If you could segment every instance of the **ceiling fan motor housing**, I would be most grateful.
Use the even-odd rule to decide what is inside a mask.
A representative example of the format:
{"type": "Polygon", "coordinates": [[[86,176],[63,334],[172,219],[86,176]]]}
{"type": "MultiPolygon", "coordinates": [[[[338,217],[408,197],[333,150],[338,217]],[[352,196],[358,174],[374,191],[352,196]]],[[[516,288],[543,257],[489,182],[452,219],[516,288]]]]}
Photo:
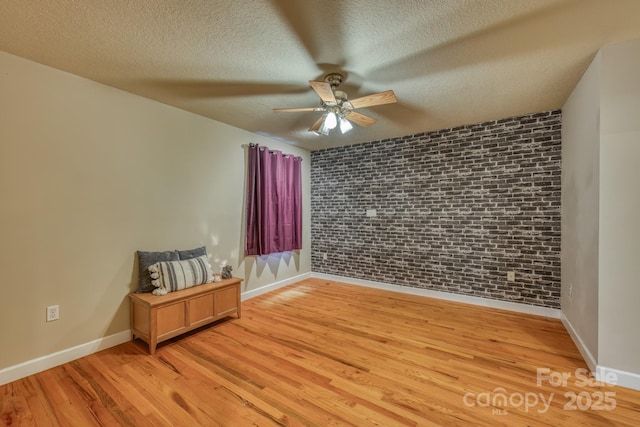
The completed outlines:
{"type": "Polygon", "coordinates": [[[344,78],[342,74],[338,73],[330,73],[325,76],[324,80],[331,85],[331,86],[334,91],[342,82],[344,78]]]}

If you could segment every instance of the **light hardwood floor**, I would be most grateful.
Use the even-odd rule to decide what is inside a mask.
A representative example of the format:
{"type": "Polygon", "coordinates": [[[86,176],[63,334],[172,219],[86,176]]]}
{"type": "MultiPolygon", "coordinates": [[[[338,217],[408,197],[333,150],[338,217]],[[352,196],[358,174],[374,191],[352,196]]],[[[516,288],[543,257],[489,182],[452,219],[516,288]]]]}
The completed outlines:
{"type": "Polygon", "coordinates": [[[0,425],[71,426],[113,425],[142,426],[269,426],[278,425],[477,426],[578,426],[640,426],[640,392],[619,387],[583,385],[575,370],[587,368],[560,321],[315,279],[310,279],[243,303],[243,318],[215,325],[159,346],[155,355],[149,356],[145,344],[138,341],[127,343],[0,387],[0,425]],[[537,386],[537,368],[547,368],[551,378],[563,374],[571,375],[564,385],[553,386],[548,380],[537,386]],[[552,401],[546,410],[542,400],[552,401]]]}

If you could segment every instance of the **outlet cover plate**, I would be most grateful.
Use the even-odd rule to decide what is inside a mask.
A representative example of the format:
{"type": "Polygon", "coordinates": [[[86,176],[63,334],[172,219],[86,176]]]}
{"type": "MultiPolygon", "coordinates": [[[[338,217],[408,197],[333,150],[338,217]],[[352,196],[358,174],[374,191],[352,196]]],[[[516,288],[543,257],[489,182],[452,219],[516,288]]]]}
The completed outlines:
{"type": "Polygon", "coordinates": [[[47,309],[46,314],[46,318],[47,322],[53,321],[59,319],[59,307],[58,305],[54,305],[52,306],[48,306],[47,309]]]}

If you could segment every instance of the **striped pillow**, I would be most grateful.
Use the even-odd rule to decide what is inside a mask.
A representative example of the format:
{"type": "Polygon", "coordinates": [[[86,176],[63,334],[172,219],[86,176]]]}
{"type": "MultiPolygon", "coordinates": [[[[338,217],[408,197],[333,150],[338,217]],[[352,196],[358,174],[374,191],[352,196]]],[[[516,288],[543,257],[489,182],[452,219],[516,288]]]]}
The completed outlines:
{"type": "Polygon", "coordinates": [[[153,295],[164,295],[168,293],[214,281],[211,266],[206,255],[203,255],[192,259],[176,261],[164,261],[151,265],[148,269],[151,276],[151,284],[157,288],[153,290],[153,295]]]}

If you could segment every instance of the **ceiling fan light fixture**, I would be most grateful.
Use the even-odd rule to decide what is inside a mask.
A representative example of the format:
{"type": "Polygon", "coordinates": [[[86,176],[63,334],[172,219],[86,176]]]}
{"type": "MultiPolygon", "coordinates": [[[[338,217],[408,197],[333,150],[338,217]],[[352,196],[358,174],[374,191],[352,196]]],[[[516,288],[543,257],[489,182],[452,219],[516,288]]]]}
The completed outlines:
{"type": "Polygon", "coordinates": [[[343,76],[339,73],[331,73],[326,75],[324,81],[309,81],[310,86],[320,99],[320,107],[284,108],[273,109],[279,112],[294,112],[321,111],[326,112],[307,130],[316,135],[327,135],[339,125],[341,133],[345,134],[353,129],[353,123],[363,127],[369,127],[376,123],[376,119],[353,110],[398,102],[393,90],[376,93],[349,100],[346,93],[337,89],[343,81],[343,76]]]}
{"type": "Polygon", "coordinates": [[[336,128],[337,124],[337,119],[336,115],[333,111],[328,113],[324,121],[324,126],[325,124],[328,129],[332,129],[336,128]]]}
{"type": "Polygon", "coordinates": [[[322,122],[321,126],[316,130],[317,134],[328,135],[331,128],[328,127],[327,120],[329,114],[324,114],[322,117],[322,122]]]}
{"type": "Polygon", "coordinates": [[[344,134],[350,131],[353,127],[351,123],[345,118],[344,117],[340,117],[340,121],[339,126],[340,124],[340,130],[342,134],[344,134]]]}

